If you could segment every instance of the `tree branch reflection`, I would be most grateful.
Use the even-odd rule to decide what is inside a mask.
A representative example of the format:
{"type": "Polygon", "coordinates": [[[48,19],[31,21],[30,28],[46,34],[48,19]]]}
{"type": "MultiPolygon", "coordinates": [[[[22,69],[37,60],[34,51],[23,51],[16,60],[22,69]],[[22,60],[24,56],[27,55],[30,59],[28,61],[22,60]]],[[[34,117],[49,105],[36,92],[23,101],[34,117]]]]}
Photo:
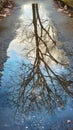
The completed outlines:
{"type": "MultiPolygon", "coordinates": [[[[59,75],[53,71],[49,64],[49,62],[48,64],[46,59],[45,61],[45,57],[48,57],[50,62],[50,59],[56,63],[62,65],[67,65],[67,62],[63,63],[54,58],[52,54],[51,53],[54,47],[55,49],[56,47],[56,40],[52,38],[49,32],[50,26],[46,29],[43,25],[43,23],[41,20],[39,13],[38,4],[32,4],[33,23],[34,34],[30,36],[29,38],[27,34],[27,36],[28,40],[30,37],[31,39],[30,43],[31,42],[33,41],[33,38],[35,38],[35,44],[36,44],[34,48],[30,50],[29,51],[27,54],[28,56],[34,49],[36,50],[36,54],[35,59],[33,65],[31,65],[30,69],[26,65],[27,70],[28,70],[24,76],[23,82],[21,83],[20,87],[14,96],[13,92],[12,95],[12,100],[17,108],[17,109],[21,110],[26,113],[27,112],[30,110],[31,111],[38,109],[36,108],[40,109],[43,107],[44,107],[49,111],[51,111],[58,106],[60,107],[64,107],[66,103],[66,98],[68,95],[72,97],[73,97],[73,90],[72,92],[69,88],[71,84],[71,81],[68,80],[68,82],[63,76],[59,75]],[[43,53],[43,49],[41,49],[41,47],[44,48],[45,51],[43,53]],[[49,45],[51,40],[51,44],[52,43],[50,47],[48,45],[48,43],[49,45]]],[[[31,26],[30,24],[29,26],[31,26]]]]}

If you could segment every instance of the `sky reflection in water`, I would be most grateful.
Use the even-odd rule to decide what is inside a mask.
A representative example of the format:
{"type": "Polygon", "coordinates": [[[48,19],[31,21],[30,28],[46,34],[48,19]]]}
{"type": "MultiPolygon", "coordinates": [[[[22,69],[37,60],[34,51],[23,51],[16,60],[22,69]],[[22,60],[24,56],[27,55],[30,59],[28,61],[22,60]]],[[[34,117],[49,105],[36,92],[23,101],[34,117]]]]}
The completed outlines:
{"type": "MultiPolygon", "coordinates": [[[[30,38],[27,39],[28,35],[32,32],[33,34],[33,29],[32,24],[29,31],[28,28],[26,25],[31,24],[32,20],[31,18],[32,14],[32,9],[30,5],[24,5],[22,8],[23,15],[18,19],[20,19],[20,23],[18,23],[19,28],[17,30],[17,34],[15,38],[10,44],[7,51],[7,54],[9,57],[4,65],[4,69],[2,79],[2,92],[5,93],[5,92],[10,94],[8,98],[12,101],[14,100],[15,104],[13,103],[17,111],[15,120],[16,119],[15,123],[18,125],[26,126],[25,127],[25,129],[37,130],[44,130],[42,129],[48,130],[48,125],[50,129],[51,126],[55,127],[54,128],[54,130],[56,130],[55,121],[57,124],[59,119],[64,118],[66,121],[66,112],[68,117],[68,119],[70,115],[71,117],[72,109],[69,105],[70,105],[71,100],[68,95],[69,94],[66,94],[63,88],[62,89],[55,79],[54,84],[56,86],[56,90],[54,87],[52,83],[53,83],[50,79],[48,80],[47,76],[48,76],[42,64],[41,65],[40,69],[44,76],[46,76],[46,84],[47,82],[50,86],[50,89],[52,89],[53,93],[49,91],[43,87],[45,84],[40,83],[40,86],[38,83],[33,86],[33,77],[30,83],[29,82],[26,89],[25,82],[26,84],[28,83],[24,80],[27,79],[28,82],[28,78],[29,74],[32,78],[33,74],[32,75],[31,70],[33,70],[35,74],[36,73],[33,69],[33,67],[36,55],[36,48],[34,37],[31,45],[30,42],[30,38]],[[30,51],[28,50],[32,50],[29,55],[28,57],[27,54],[30,51]],[[51,113],[52,111],[55,112],[55,115],[51,113]],[[22,86],[25,86],[25,91],[24,91],[24,87],[22,86]],[[30,104],[30,108],[28,107],[30,104]],[[47,113],[49,113],[49,117],[48,115],[47,113]],[[22,95],[23,90],[24,92],[22,95]],[[27,34],[27,35],[24,34],[28,33],[27,34]],[[25,102],[25,103],[23,102],[24,100],[25,102]],[[53,119],[53,124],[52,122],[53,119]],[[21,38],[22,36],[22,40],[21,38]],[[31,72],[31,76],[30,74],[31,72]],[[31,112],[32,110],[32,114],[31,112]],[[36,110],[36,114],[35,112],[36,110]],[[29,126],[28,124],[29,122],[29,126]]],[[[68,74],[67,70],[62,66],[60,65],[56,65],[54,61],[51,60],[46,58],[45,60],[47,60],[47,64],[49,64],[48,60],[52,61],[50,65],[53,71],[57,74],[61,75],[65,74],[64,75],[68,74]]],[[[60,60],[60,62],[64,62],[63,61],[68,63],[68,60],[63,50],[61,50],[56,47],[53,49],[52,53],[57,60],[61,59],[60,60]]],[[[55,30],[52,31],[52,27],[51,26],[50,28],[50,34],[53,39],[53,36],[56,40],[56,37],[55,30]]],[[[44,14],[42,14],[42,6],[41,8],[41,16],[42,22],[45,18],[46,20],[46,16],[44,12],[44,14]]],[[[37,75],[34,75],[34,81],[38,81],[37,75]]],[[[42,48],[45,53],[45,49],[43,49],[43,46],[40,46],[41,50],[42,48]]],[[[48,22],[48,21],[44,24],[45,28],[48,22]]],[[[51,72],[49,72],[52,78],[53,77],[54,79],[54,76],[52,76],[51,72]]],[[[52,24],[49,19],[49,24],[53,25],[52,24]]],[[[52,45],[52,41],[50,41],[50,46],[52,45]]],[[[59,126],[59,130],[61,128],[60,124],[59,126]]],[[[40,35],[40,31],[38,31],[39,33],[40,35]]]]}

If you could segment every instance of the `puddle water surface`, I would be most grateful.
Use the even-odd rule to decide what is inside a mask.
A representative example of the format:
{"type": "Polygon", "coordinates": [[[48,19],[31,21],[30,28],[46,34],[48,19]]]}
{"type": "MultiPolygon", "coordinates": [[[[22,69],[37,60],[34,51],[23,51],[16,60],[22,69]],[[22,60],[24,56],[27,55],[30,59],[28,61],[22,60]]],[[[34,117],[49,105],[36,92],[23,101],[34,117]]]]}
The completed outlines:
{"type": "Polygon", "coordinates": [[[1,83],[1,91],[0,95],[1,105],[0,109],[1,121],[0,128],[6,130],[24,129],[33,130],[52,130],[50,129],[56,130],[61,129],[59,130],[64,130],[67,128],[73,128],[73,122],[72,111],[73,113],[72,104],[72,95],[73,93],[69,81],[66,80],[66,75],[70,73],[67,69],[67,65],[69,64],[69,61],[67,57],[65,52],[62,50],[56,37],[56,32],[55,28],[47,15],[46,11],[43,5],[41,4],[34,3],[32,4],[24,4],[21,8],[21,14],[23,14],[19,16],[19,21],[16,25],[16,34],[15,38],[11,41],[9,46],[7,50],[7,54],[8,58],[4,65],[4,69],[2,78],[1,83]]]}

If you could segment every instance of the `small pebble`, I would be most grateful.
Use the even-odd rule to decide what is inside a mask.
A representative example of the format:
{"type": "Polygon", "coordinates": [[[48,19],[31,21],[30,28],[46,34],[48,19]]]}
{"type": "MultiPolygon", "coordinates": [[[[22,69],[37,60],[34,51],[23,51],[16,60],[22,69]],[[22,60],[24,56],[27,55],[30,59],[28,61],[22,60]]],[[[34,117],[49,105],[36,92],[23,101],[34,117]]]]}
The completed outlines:
{"type": "Polygon", "coordinates": [[[71,123],[71,120],[67,120],[67,123],[71,123]]]}

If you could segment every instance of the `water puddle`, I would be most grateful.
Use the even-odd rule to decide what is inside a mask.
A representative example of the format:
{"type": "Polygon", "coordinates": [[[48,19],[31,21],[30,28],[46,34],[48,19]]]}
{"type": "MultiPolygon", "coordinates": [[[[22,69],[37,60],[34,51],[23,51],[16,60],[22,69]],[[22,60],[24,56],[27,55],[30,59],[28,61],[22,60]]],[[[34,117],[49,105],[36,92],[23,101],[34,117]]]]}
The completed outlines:
{"type": "Polygon", "coordinates": [[[1,108],[2,119],[4,123],[0,127],[8,130],[22,129],[35,130],[56,130],[60,129],[61,130],[66,128],[71,129],[70,125],[71,125],[73,129],[72,107],[72,99],[73,93],[72,86],[70,86],[71,82],[70,80],[66,79],[66,75],[68,75],[67,65],[69,64],[69,61],[65,53],[61,48],[59,44],[61,42],[57,41],[55,28],[47,15],[46,11],[43,6],[43,5],[35,3],[31,3],[33,4],[24,4],[21,8],[22,15],[19,17],[19,21],[16,25],[17,29],[15,38],[11,41],[7,51],[8,58],[4,65],[4,69],[1,84],[1,95],[0,93],[1,100],[0,98],[1,105],[0,110],[1,108]],[[8,119],[12,118],[11,119],[11,120],[6,122],[5,119],[7,118],[7,114],[5,113],[8,113],[8,119]],[[2,114],[2,109],[4,109],[4,111],[2,114]],[[13,117],[15,117],[15,120],[13,120],[13,117]]]}

